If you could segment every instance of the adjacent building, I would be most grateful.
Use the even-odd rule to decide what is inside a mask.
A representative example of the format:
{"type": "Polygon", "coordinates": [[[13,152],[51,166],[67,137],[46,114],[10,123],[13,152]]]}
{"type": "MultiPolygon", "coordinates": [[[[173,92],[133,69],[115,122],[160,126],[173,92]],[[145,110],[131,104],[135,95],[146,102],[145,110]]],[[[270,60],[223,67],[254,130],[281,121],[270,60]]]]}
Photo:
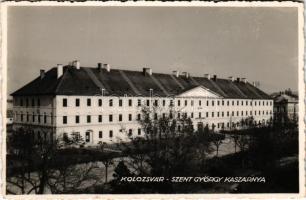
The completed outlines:
{"type": "Polygon", "coordinates": [[[285,122],[289,120],[292,121],[297,121],[298,119],[298,110],[299,112],[298,104],[299,100],[298,99],[298,95],[293,93],[290,89],[283,91],[276,94],[271,95],[274,99],[274,114],[275,120],[278,120],[282,122],[285,122]]]}
{"type": "MultiPolygon", "coordinates": [[[[144,107],[159,106],[158,118],[169,114],[169,109],[173,108],[178,118],[184,114],[191,118],[196,130],[199,123],[212,127],[217,131],[221,129],[230,129],[238,126],[241,119],[253,116],[255,123],[264,125],[273,118],[273,99],[268,95],[243,78],[236,78],[221,79],[216,76],[207,74],[195,77],[186,72],[180,73],[174,70],[171,74],[155,73],[149,68],[145,68],[141,71],[111,69],[110,65],[98,63],[97,67],[81,67],[79,60],[65,66],[59,65],[46,72],[41,69],[40,76],[13,93],[13,99],[14,129],[23,128],[31,128],[38,136],[48,139],[76,133],[84,137],[87,145],[94,145],[100,142],[113,143],[119,140],[125,140],[129,137],[141,137],[145,134],[138,122],[141,117],[141,109],[144,107]]],[[[177,130],[181,129],[178,124],[177,130]]]]}

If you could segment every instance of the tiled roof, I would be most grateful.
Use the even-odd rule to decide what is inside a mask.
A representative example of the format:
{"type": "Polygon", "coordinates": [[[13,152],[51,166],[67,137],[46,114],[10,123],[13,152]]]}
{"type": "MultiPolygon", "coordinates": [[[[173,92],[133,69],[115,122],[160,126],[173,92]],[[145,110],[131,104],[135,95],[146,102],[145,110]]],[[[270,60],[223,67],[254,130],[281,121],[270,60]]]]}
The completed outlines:
{"type": "Polygon", "coordinates": [[[12,96],[35,95],[101,95],[102,89],[104,89],[104,95],[109,96],[150,96],[150,89],[153,89],[153,95],[163,97],[177,95],[185,91],[200,85],[225,98],[258,99],[271,99],[271,97],[259,89],[248,83],[233,81],[226,79],[209,79],[202,77],[188,77],[180,75],[179,77],[169,74],[153,73],[152,75],[146,74],[140,71],[136,71],[113,69],[108,71],[104,68],[89,68],[81,67],[80,69],[70,66],[65,66],[63,70],[63,75],[59,78],[57,78],[57,71],[56,67],[46,72],[43,78],[39,77],[13,93],[12,96]]]}

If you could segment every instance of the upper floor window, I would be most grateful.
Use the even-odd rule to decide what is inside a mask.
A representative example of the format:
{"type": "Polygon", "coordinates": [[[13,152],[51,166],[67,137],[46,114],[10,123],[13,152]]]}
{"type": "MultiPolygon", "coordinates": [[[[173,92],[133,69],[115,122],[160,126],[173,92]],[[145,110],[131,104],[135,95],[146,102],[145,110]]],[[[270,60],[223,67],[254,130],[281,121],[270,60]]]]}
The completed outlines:
{"type": "Polygon", "coordinates": [[[128,102],[128,103],[131,108],[132,104],[132,99],[129,99],[128,102]]]}
{"type": "Polygon", "coordinates": [[[101,131],[99,131],[99,138],[102,138],[103,136],[103,132],[101,131]]]}
{"type": "Polygon", "coordinates": [[[141,120],[141,114],[137,114],[137,120],[141,120]]]}
{"type": "Polygon", "coordinates": [[[173,100],[170,100],[170,106],[173,106],[173,100]]]}
{"type": "Polygon", "coordinates": [[[77,125],[80,121],[80,117],[81,116],[77,115],[75,117],[75,122],[77,125]]]}
{"type": "Polygon", "coordinates": [[[243,106],[243,101],[241,101],[241,105],[243,106]]]}
{"type": "Polygon", "coordinates": [[[220,104],[219,99],[217,102],[218,107],[220,104]]]}
{"type": "Polygon", "coordinates": [[[150,106],[150,101],[151,100],[147,99],[146,104],[148,106],[150,106]]]}
{"type": "Polygon", "coordinates": [[[91,116],[89,115],[87,115],[87,123],[91,123],[91,116]]]}
{"type": "Polygon", "coordinates": [[[140,106],[141,106],[141,99],[138,99],[137,103],[138,101],[137,105],[140,106]]]}
{"type": "Polygon", "coordinates": [[[237,106],[239,106],[239,101],[237,99],[237,106]]]}
{"type": "Polygon", "coordinates": [[[132,114],[129,114],[129,121],[132,121],[132,114]]]}
{"type": "Polygon", "coordinates": [[[180,106],[180,100],[177,101],[178,106],[180,106]]]}
{"type": "Polygon", "coordinates": [[[229,106],[229,100],[227,100],[227,106],[229,106]]]}
{"type": "Polygon", "coordinates": [[[119,99],[119,107],[122,107],[122,99],[119,99]]]}
{"type": "Polygon", "coordinates": [[[122,114],[119,114],[119,121],[122,121],[122,114]]]}
{"type": "Polygon", "coordinates": [[[35,100],[36,99],[32,98],[32,107],[36,106],[35,105],[35,100]]]}
{"type": "Polygon", "coordinates": [[[248,106],[248,99],[246,102],[246,106],[248,106]]]}
{"type": "MultiPolygon", "coordinates": [[[[47,116],[45,112],[44,115],[44,123],[47,123],[47,116]]],[[[67,122],[67,118],[66,116],[66,120],[67,122]]]]}
{"type": "Polygon", "coordinates": [[[187,106],[187,100],[185,100],[185,106],[187,106]]]}
{"type": "Polygon", "coordinates": [[[214,100],[212,100],[212,106],[214,106],[214,100]]]}
{"type": "Polygon", "coordinates": [[[101,107],[102,105],[102,99],[99,99],[98,102],[98,106],[101,107]]]}
{"type": "Polygon", "coordinates": [[[192,99],[191,101],[191,106],[195,105],[194,104],[194,101],[192,99]]]}
{"type": "Polygon", "coordinates": [[[63,103],[63,107],[67,107],[67,98],[63,98],[63,102],[61,103],[63,103]]]}
{"type": "Polygon", "coordinates": [[[222,100],[222,106],[224,106],[224,100],[222,100]]]}
{"type": "Polygon", "coordinates": [[[113,131],[111,129],[109,132],[109,137],[112,138],[113,136],[113,131]]]}
{"type": "Polygon", "coordinates": [[[102,115],[98,115],[98,122],[102,122],[102,115]]]}
{"type": "Polygon", "coordinates": [[[199,100],[199,106],[201,106],[201,100],[199,100]]]}
{"type": "Polygon", "coordinates": [[[112,107],[113,105],[113,99],[110,99],[109,102],[109,106],[112,107]]]}
{"type": "Polygon", "coordinates": [[[232,101],[232,106],[234,106],[234,101],[232,101]]]}
{"type": "Polygon", "coordinates": [[[91,99],[89,97],[87,100],[87,106],[91,106],[91,99]]]}
{"type": "Polygon", "coordinates": [[[113,120],[113,115],[111,113],[109,116],[109,122],[112,122],[113,120]]]}
{"type": "Polygon", "coordinates": [[[67,124],[67,116],[63,116],[63,124],[67,124]]]}
{"type": "Polygon", "coordinates": [[[207,99],[206,104],[208,107],[209,105],[209,101],[207,99]]]}
{"type": "Polygon", "coordinates": [[[163,106],[165,106],[166,102],[164,99],[162,102],[163,106]]]}
{"type": "Polygon", "coordinates": [[[26,99],[26,107],[30,106],[29,105],[29,101],[27,97],[26,99]]]}
{"type": "Polygon", "coordinates": [[[80,106],[80,100],[81,99],[77,98],[75,100],[75,106],[78,107],[80,106]]]}
{"type": "Polygon", "coordinates": [[[138,135],[141,135],[141,128],[138,128],[138,135]]]}
{"type": "Polygon", "coordinates": [[[158,100],[155,100],[154,102],[154,106],[158,106],[158,100]]]}
{"type": "Polygon", "coordinates": [[[35,122],[35,116],[34,111],[32,117],[32,122],[35,122]]]}

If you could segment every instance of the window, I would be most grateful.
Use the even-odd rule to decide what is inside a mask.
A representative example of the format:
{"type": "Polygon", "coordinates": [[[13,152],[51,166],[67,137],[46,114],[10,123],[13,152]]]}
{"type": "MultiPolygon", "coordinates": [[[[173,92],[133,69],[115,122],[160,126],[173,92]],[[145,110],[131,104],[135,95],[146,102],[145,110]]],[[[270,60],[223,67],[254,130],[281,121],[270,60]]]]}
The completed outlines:
{"type": "Polygon", "coordinates": [[[241,111],[241,116],[243,116],[243,111],[241,111]]]}
{"type": "Polygon", "coordinates": [[[21,113],[21,122],[23,122],[23,113],[21,113]]]}
{"type": "Polygon", "coordinates": [[[220,101],[218,99],[217,103],[218,107],[220,105],[220,101]]]}
{"type": "Polygon", "coordinates": [[[119,121],[122,121],[122,114],[119,114],[119,121]]]}
{"type": "Polygon", "coordinates": [[[224,117],[224,112],[222,112],[221,116],[224,117]]]}
{"type": "Polygon", "coordinates": [[[243,106],[243,101],[241,101],[241,105],[243,106]]]}
{"type": "Polygon", "coordinates": [[[166,103],[166,101],[165,100],[161,101],[164,103],[162,103],[164,107],[166,103]]]}
{"type": "Polygon", "coordinates": [[[206,104],[208,107],[209,105],[209,101],[207,99],[206,104]]]}
{"type": "Polygon", "coordinates": [[[158,100],[155,100],[154,102],[154,106],[158,106],[158,100]]]}
{"type": "Polygon", "coordinates": [[[131,137],[133,133],[132,134],[132,129],[129,129],[128,134],[129,137],[131,137]]]}
{"type": "Polygon", "coordinates": [[[91,99],[89,97],[87,100],[87,106],[91,106],[91,99]]]}
{"type": "Polygon", "coordinates": [[[255,116],[257,114],[255,110],[254,113],[255,116]]]}
{"type": "Polygon", "coordinates": [[[232,106],[234,106],[234,101],[232,101],[232,106]]]}
{"type": "Polygon", "coordinates": [[[131,108],[132,104],[132,99],[129,99],[128,102],[128,104],[131,108]]]}
{"type": "Polygon", "coordinates": [[[222,100],[222,106],[224,106],[224,100],[222,100]]]}
{"type": "Polygon", "coordinates": [[[113,99],[110,99],[109,102],[109,107],[112,107],[113,105],[113,99]]]}
{"type": "Polygon", "coordinates": [[[80,106],[80,100],[81,99],[77,98],[75,100],[75,106],[78,107],[80,106]]]}
{"type": "Polygon", "coordinates": [[[99,131],[99,138],[103,138],[103,132],[101,131],[99,131]]]}
{"type": "Polygon", "coordinates": [[[26,107],[30,106],[29,105],[29,101],[27,97],[26,99],[26,107]]]}
{"type": "Polygon", "coordinates": [[[237,111],[237,116],[239,116],[239,111],[237,111]]]}
{"type": "Polygon", "coordinates": [[[227,101],[227,106],[229,106],[229,101],[227,101]]]}
{"type": "Polygon", "coordinates": [[[40,117],[41,117],[39,113],[38,116],[38,123],[42,122],[41,121],[40,117]]]}
{"type": "Polygon", "coordinates": [[[111,129],[109,132],[109,137],[112,138],[113,136],[113,131],[111,129]]]}
{"type": "Polygon", "coordinates": [[[239,101],[237,99],[237,106],[239,106],[239,101]]]}
{"type": "Polygon", "coordinates": [[[261,111],[258,111],[258,114],[261,115],[261,111]]]}
{"type": "Polygon", "coordinates": [[[99,99],[98,102],[98,106],[101,107],[102,105],[102,99],[99,99]]]}
{"type": "Polygon", "coordinates": [[[209,117],[209,113],[207,111],[206,113],[206,117],[209,117]]]}
{"type": "Polygon", "coordinates": [[[221,116],[220,115],[218,111],[217,113],[217,117],[221,116]]]}
{"type": "Polygon", "coordinates": [[[129,114],[129,118],[128,116],[130,122],[131,120],[132,122],[132,114],[129,114]]]}
{"type": "Polygon", "coordinates": [[[37,102],[37,106],[40,107],[40,99],[38,97],[37,102]]]}
{"type": "Polygon", "coordinates": [[[157,113],[154,114],[154,119],[157,120],[158,116],[157,117],[157,113]]]}
{"type": "Polygon", "coordinates": [[[246,106],[248,106],[248,99],[246,102],[246,106]]]}
{"type": "Polygon", "coordinates": [[[102,115],[98,115],[98,122],[102,122],[102,115]]]}
{"type": "Polygon", "coordinates": [[[232,111],[232,116],[234,116],[234,111],[232,111]]]}
{"type": "Polygon", "coordinates": [[[194,101],[192,99],[191,101],[191,106],[195,105],[194,104],[194,101]]]}
{"type": "Polygon", "coordinates": [[[29,120],[29,115],[27,111],[26,118],[27,123],[29,120]]]}
{"type": "Polygon", "coordinates": [[[178,118],[180,118],[180,113],[178,113],[178,118]]]}
{"type": "Polygon", "coordinates": [[[89,115],[87,115],[87,123],[91,123],[91,116],[89,115]]]}
{"type": "Polygon", "coordinates": [[[229,116],[229,111],[227,111],[227,116],[229,116]]]}
{"type": "Polygon", "coordinates": [[[246,111],[246,117],[248,115],[248,111],[246,111]]]}
{"type": "Polygon", "coordinates": [[[193,118],[193,111],[191,114],[191,118],[193,118]]]}
{"type": "Polygon", "coordinates": [[[254,101],[256,107],[257,103],[255,100],[255,103],[254,101]]]}
{"type": "Polygon", "coordinates": [[[137,120],[141,120],[141,114],[137,114],[137,120]]]}
{"type": "Polygon", "coordinates": [[[173,100],[170,100],[170,106],[173,106],[173,100]]]}
{"type": "Polygon", "coordinates": [[[188,103],[186,99],[185,101],[185,106],[187,106],[187,102],[188,103]]]}
{"type": "Polygon", "coordinates": [[[80,118],[77,114],[77,116],[75,116],[75,122],[77,125],[80,121],[80,118]]]}
{"type": "Polygon", "coordinates": [[[122,107],[122,99],[119,99],[119,107],[122,107]]]}
{"type": "Polygon", "coordinates": [[[63,116],[63,124],[67,124],[67,116],[63,116]]]}
{"type": "Polygon", "coordinates": [[[201,112],[199,112],[199,118],[201,118],[201,112]]]}
{"type": "Polygon", "coordinates": [[[33,111],[32,118],[32,122],[35,122],[35,115],[33,111]]]}
{"type": "Polygon", "coordinates": [[[63,107],[67,107],[67,98],[64,98],[62,104],[63,102],[63,107]]]}
{"type": "Polygon", "coordinates": [[[260,107],[261,103],[261,102],[259,101],[258,103],[260,107]]]}
{"type": "Polygon", "coordinates": [[[32,107],[36,106],[35,105],[35,101],[33,97],[32,99],[32,107]]]}
{"type": "Polygon", "coordinates": [[[250,115],[252,115],[252,111],[250,111],[250,115]]]}
{"type": "Polygon", "coordinates": [[[141,135],[141,130],[142,129],[138,128],[138,135],[141,135]]]}
{"type": "MultiPolygon", "coordinates": [[[[45,112],[44,115],[44,123],[47,123],[47,116],[45,112]]],[[[67,118],[67,117],[66,116],[66,118],[67,118]]],[[[67,119],[66,120],[67,122],[67,119]]]]}
{"type": "Polygon", "coordinates": [[[199,100],[199,106],[201,106],[201,100],[199,100]]]}
{"type": "Polygon", "coordinates": [[[150,106],[150,100],[148,99],[146,103],[147,106],[150,106]]]}
{"type": "Polygon", "coordinates": [[[180,106],[180,100],[177,101],[178,106],[180,106]]]}
{"type": "Polygon", "coordinates": [[[212,117],[214,117],[214,112],[212,112],[212,117]]]}
{"type": "Polygon", "coordinates": [[[252,106],[252,101],[250,101],[250,106],[252,106]]]}
{"type": "Polygon", "coordinates": [[[166,118],[166,114],[164,112],[162,115],[163,120],[164,119],[166,118]]]}
{"type": "Polygon", "coordinates": [[[136,105],[141,106],[141,99],[138,99],[138,104],[136,105]]]}
{"type": "Polygon", "coordinates": [[[20,106],[23,106],[23,99],[21,97],[20,102],[20,106]]]}
{"type": "Polygon", "coordinates": [[[214,106],[214,100],[212,100],[212,106],[214,106]]]}
{"type": "Polygon", "coordinates": [[[112,122],[113,120],[113,115],[111,115],[113,114],[109,115],[109,122],[112,122]]]}

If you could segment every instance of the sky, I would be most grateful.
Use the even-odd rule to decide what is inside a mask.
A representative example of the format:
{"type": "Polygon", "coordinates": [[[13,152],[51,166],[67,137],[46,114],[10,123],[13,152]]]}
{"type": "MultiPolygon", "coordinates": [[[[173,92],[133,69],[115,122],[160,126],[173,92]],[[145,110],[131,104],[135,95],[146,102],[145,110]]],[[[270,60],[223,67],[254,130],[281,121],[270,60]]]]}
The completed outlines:
{"type": "Polygon", "coordinates": [[[259,8],[199,7],[9,7],[8,12],[8,94],[18,89],[38,76],[40,69],[48,70],[59,64],[66,64],[73,60],[80,60],[81,66],[96,67],[98,62],[107,63],[113,68],[133,70],[140,70],[144,67],[151,67],[153,72],[170,73],[174,70],[189,72],[193,76],[202,76],[206,74],[215,74],[222,79],[230,76],[247,78],[249,82],[260,81],[260,89],[268,93],[276,92],[289,88],[296,91],[298,87],[298,13],[297,8],[271,8],[263,7],[259,8]]]}

